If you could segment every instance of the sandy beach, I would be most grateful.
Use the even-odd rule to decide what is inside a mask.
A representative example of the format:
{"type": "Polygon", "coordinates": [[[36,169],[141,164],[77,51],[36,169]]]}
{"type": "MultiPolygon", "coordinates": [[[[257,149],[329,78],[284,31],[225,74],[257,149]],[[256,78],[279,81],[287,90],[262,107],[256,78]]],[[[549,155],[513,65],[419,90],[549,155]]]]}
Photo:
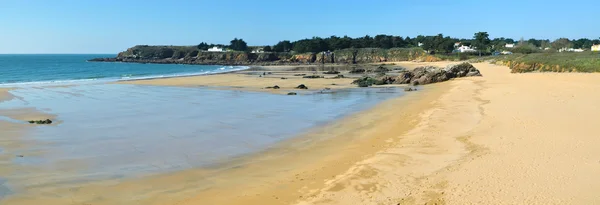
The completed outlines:
{"type": "MultiPolygon", "coordinates": [[[[593,92],[599,88],[600,74],[553,73],[510,74],[508,67],[485,64],[476,64],[485,77],[458,79],[448,82],[430,86],[428,92],[416,94],[414,99],[407,98],[389,101],[349,120],[339,122],[336,128],[327,129],[326,133],[336,139],[353,137],[350,143],[321,143],[315,147],[338,150],[324,153],[309,149],[283,163],[261,163],[261,171],[257,177],[235,182],[238,186],[233,189],[215,189],[203,192],[196,197],[177,204],[433,204],[596,204],[600,202],[597,193],[600,188],[600,163],[597,158],[600,153],[596,147],[600,140],[594,134],[600,131],[594,120],[600,113],[597,105],[600,101],[600,95],[593,92]],[[288,165],[293,166],[285,170],[279,167],[288,165]],[[353,123],[370,122],[364,125],[353,123]]],[[[239,169],[239,173],[253,173],[260,168],[239,169]]]]}
{"type": "MultiPolygon", "coordinates": [[[[67,198],[22,199],[5,201],[9,204],[32,204],[41,203],[55,205],[76,201],[98,204],[117,204],[131,201],[128,194],[135,193],[137,204],[191,205],[202,204],[468,204],[600,204],[597,194],[600,188],[600,152],[597,148],[600,140],[595,134],[600,132],[595,120],[600,114],[600,95],[595,91],[599,88],[600,74],[564,73],[544,73],[510,74],[509,67],[480,63],[475,65],[484,76],[463,78],[425,86],[423,90],[385,101],[372,108],[346,117],[283,142],[279,146],[260,153],[238,159],[236,167],[225,169],[193,169],[137,179],[91,183],[76,190],[51,190],[55,193],[68,194],[67,198]],[[199,181],[211,184],[209,189],[191,186],[199,181]],[[98,197],[97,192],[118,197],[106,198],[98,197]]],[[[211,86],[263,92],[264,87],[276,84],[283,88],[277,92],[286,92],[301,83],[314,90],[323,89],[334,83],[342,87],[355,87],[349,83],[353,79],[304,79],[295,72],[274,70],[272,74],[262,77],[248,73],[235,73],[218,75],[132,81],[124,82],[128,84],[178,86],[211,86]]],[[[409,68],[429,64],[409,62],[397,62],[393,64],[409,68]]],[[[448,62],[430,64],[445,67],[448,62]]]]}
{"type": "MultiPolygon", "coordinates": [[[[319,76],[324,76],[325,78],[308,79],[298,75],[312,75],[313,72],[276,71],[275,71],[248,71],[242,72],[213,75],[205,75],[174,78],[169,78],[129,81],[118,82],[124,84],[147,85],[174,86],[209,86],[218,89],[230,89],[252,91],[261,91],[282,94],[300,90],[295,88],[301,84],[303,84],[308,87],[307,91],[315,91],[327,88],[334,89],[357,87],[351,84],[354,79],[346,78],[332,79],[337,75],[324,75],[319,72],[319,76]],[[276,85],[281,89],[267,89],[267,87],[272,87],[276,85]],[[264,76],[261,75],[266,72],[272,73],[264,76]]],[[[275,66],[275,69],[280,68],[275,66]]]]}

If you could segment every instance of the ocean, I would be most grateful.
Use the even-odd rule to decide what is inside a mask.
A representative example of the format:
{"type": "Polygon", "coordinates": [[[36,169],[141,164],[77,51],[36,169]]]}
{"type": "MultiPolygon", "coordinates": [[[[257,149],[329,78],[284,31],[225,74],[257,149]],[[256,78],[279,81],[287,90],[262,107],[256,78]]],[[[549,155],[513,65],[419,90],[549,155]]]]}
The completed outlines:
{"type": "MultiPolygon", "coordinates": [[[[194,75],[231,71],[245,67],[87,62],[91,58],[108,56],[96,55],[0,55],[1,86],[16,88],[9,91],[15,98],[0,103],[0,122],[13,124],[28,125],[25,121],[14,119],[6,113],[12,110],[32,109],[55,115],[56,126],[30,126],[26,130],[10,132],[0,130],[0,201],[7,198],[16,200],[48,197],[59,200],[66,194],[60,190],[70,190],[91,183],[137,179],[201,168],[225,168],[237,159],[275,147],[281,142],[294,138],[339,119],[373,106],[382,101],[403,95],[403,90],[392,88],[361,88],[322,93],[301,92],[296,96],[278,95],[269,93],[214,89],[203,87],[182,87],[115,84],[106,82],[131,79],[194,75]],[[46,195],[51,192],[57,195],[46,195]]],[[[211,188],[203,180],[193,179],[193,187],[211,188]]],[[[109,198],[112,193],[108,191],[98,196],[109,198]]]]}
{"type": "Polygon", "coordinates": [[[91,62],[86,61],[95,58],[101,58],[114,57],[114,54],[107,54],[103,55],[93,54],[72,54],[67,55],[51,54],[33,54],[29,55],[9,54],[0,54],[0,86],[15,86],[49,84],[75,84],[105,82],[113,81],[152,78],[170,77],[209,74],[247,69],[247,67],[241,66],[186,65],[172,64],[147,64],[125,63],[91,62]]]}

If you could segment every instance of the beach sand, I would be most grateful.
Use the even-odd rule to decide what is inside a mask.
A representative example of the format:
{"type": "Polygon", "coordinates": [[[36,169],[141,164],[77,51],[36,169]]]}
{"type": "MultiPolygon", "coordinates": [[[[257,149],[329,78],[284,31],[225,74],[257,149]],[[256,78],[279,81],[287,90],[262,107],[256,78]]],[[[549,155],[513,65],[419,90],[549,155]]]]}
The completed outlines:
{"type": "MultiPolygon", "coordinates": [[[[405,96],[386,101],[372,108],[318,128],[262,153],[240,159],[237,166],[223,170],[188,170],[165,175],[115,182],[107,182],[81,187],[74,192],[53,190],[53,194],[66,196],[59,198],[31,198],[20,201],[6,200],[7,204],[61,204],[77,202],[99,204],[124,204],[122,200],[130,200],[130,194],[135,193],[135,204],[173,204],[184,205],[207,204],[527,204],[599,204],[600,178],[600,138],[596,136],[600,131],[596,121],[600,113],[599,74],[563,73],[543,73],[511,74],[507,67],[482,63],[474,65],[482,72],[483,77],[463,78],[426,86],[424,91],[410,93],[405,96]],[[213,186],[208,189],[190,189],[191,183],[205,181],[213,186]],[[96,192],[115,197],[98,198],[96,192]]],[[[224,74],[220,75],[126,82],[137,84],[184,86],[239,86],[258,90],[263,86],[272,86],[270,80],[277,80],[242,74],[224,74]]],[[[305,82],[320,79],[301,79],[305,82]]],[[[416,63],[405,63],[410,66],[416,63]]]]}
{"type": "Polygon", "coordinates": [[[351,84],[354,79],[348,78],[330,79],[337,75],[324,75],[319,72],[319,76],[325,76],[325,78],[309,79],[294,75],[299,74],[310,75],[314,72],[275,71],[249,71],[247,72],[242,72],[223,74],[195,76],[172,78],[153,79],[145,80],[126,81],[118,82],[125,84],[148,85],[175,86],[209,86],[218,89],[230,89],[252,91],[262,91],[282,94],[290,92],[302,91],[298,89],[295,89],[298,85],[303,84],[308,87],[309,91],[321,90],[326,88],[335,89],[348,88],[357,86],[351,84]],[[277,85],[282,89],[266,89],[266,87],[271,87],[277,85]],[[272,74],[259,77],[263,72],[272,72],[272,74]]]}
{"type": "MultiPolygon", "coordinates": [[[[485,77],[464,78],[430,86],[419,97],[390,100],[349,120],[339,122],[337,129],[328,128],[326,132],[335,139],[350,137],[349,144],[333,141],[320,144],[280,163],[263,162],[256,177],[234,182],[225,180],[222,184],[233,183],[239,185],[232,189],[218,188],[202,192],[196,197],[176,204],[599,204],[597,194],[600,189],[600,150],[596,148],[600,141],[596,135],[600,130],[595,119],[600,115],[600,93],[594,92],[599,88],[600,74],[550,73],[511,74],[507,67],[487,64],[476,64],[485,77]],[[318,152],[319,148],[333,152],[318,152]]],[[[238,173],[255,173],[243,168],[238,173]]]]}
{"type": "Polygon", "coordinates": [[[13,97],[12,96],[9,92],[10,89],[4,88],[0,88],[0,102],[4,101],[9,100],[13,97]]]}

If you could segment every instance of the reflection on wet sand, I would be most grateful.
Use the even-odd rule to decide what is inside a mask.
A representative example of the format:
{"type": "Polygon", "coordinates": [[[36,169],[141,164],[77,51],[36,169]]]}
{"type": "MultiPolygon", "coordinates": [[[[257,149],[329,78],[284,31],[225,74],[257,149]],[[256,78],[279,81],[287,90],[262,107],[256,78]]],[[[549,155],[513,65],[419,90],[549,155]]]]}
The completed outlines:
{"type": "Polygon", "coordinates": [[[194,173],[186,177],[186,185],[161,189],[151,188],[151,192],[175,192],[179,195],[209,188],[217,182],[210,178],[224,168],[232,168],[230,162],[249,154],[272,148],[275,144],[289,139],[310,128],[322,126],[334,120],[401,94],[398,89],[386,88],[339,90],[330,93],[290,96],[251,92],[172,87],[103,84],[62,87],[40,88],[24,88],[11,91],[17,98],[0,104],[2,129],[2,163],[3,189],[11,204],[29,204],[42,200],[47,204],[63,204],[67,199],[85,203],[100,202],[105,205],[159,197],[168,197],[168,195],[147,193],[149,188],[143,183],[130,183],[125,187],[117,185],[125,181],[147,179],[151,175],[185,171],[194,173]],[[45,116],[63,123],[51,126],[35,126],[17,122],[45,116]],[[130,191],[119,192],[122,196],[108,196],[101,194],[112,187],[130,191]],[[56,116],[45,115],[41,111],[56,114],[56,116]],[[22,157],[15,157],[18,153],[24,153],[22,157]]]}

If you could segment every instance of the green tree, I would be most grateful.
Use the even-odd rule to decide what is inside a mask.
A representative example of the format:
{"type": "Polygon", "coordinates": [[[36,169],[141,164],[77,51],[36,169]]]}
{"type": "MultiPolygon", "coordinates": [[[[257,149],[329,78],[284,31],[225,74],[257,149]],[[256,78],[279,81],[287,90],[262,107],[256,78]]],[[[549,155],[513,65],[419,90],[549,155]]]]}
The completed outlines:
{"type": "Polygon", "coordinates": [[[240,39],[234,38],[230,43],[229,48],[233,50],[240,51],[247,51],[248,49],[247,43],[242,39],[240,39]]]}
{"type": "Polygon", "coordinates": [[[292,49],[293,45],[289,40],[279,41],[273,48],[273,51],[278,52],[288,52],[292,49]]]}
{"type": "Polygon", "coordinates": [[[573,46],[573,45],[569,39],[567,38],[560,38],[552,42],[552,48],[559,50],[565,48],[569,48],[573,46]]]}
{"type": "Polygon", "coordinates": [[[479,33],[475,33],[474,36],[473,44],[477,49],[479,51],[479,55],[481,56],[481,52],[482,50],[487,51],[488,47],[489,49],[490,43],[489,34],[486,32],[477,32],[479,33]]]}
{"type": "Polygon", "coordinates": [[[207,43],[203,42],[201,43],[196,47],[200,50],[207,50],[209,49],[209,45],[207,43]]]}
{"type": "Polygon", "coordinates": [[[271,52],[272,50],[271,46],[265,46],[263,49],[264,52],[271,52]]]}

